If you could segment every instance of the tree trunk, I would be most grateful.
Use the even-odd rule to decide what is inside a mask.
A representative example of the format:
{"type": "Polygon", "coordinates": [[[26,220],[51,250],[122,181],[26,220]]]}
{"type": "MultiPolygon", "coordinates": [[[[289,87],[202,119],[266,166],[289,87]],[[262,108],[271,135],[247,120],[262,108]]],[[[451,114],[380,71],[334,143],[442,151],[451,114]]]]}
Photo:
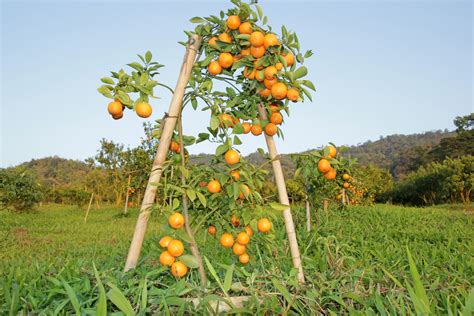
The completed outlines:
{"type": "MultiPolygon", "coordinates": [[[[279,195],[280,203],[289,207],[283,211],[284,220],[287,236],[289,243],[293,266],[298,269],[298,279],[300,283],[304,283],[305,279],[298,246],[295,229],[290,207],[286,186],[282,169],[274,139],[272,136],[265,135],[265,139],[267,144],[270,158],[272,161],[272,165],[279,195]]],[[[267,120],[267,115],[266,110],[261,103],[258,107],[260,119],[267,120]]]]}
{"type": "Polygon", "coordinates": [[[136,267],[141,250],[146,230],[149,217],[151,213],[151,208],[155,199],[157,188],[156,184],[160,182],[163,164],[166,159],[174,129],[176,125],[177,119],[181,112],[184,92],[189,80],[196,56],[200,46],[201,38],[197,35],[193,35],[189,40],[179,76],[170,105],[167,118],[162,122],[163,126],[163,130],[158,147],[141,206],[139,215],[132,240],[124,269],[124,272],[136,267]]]}

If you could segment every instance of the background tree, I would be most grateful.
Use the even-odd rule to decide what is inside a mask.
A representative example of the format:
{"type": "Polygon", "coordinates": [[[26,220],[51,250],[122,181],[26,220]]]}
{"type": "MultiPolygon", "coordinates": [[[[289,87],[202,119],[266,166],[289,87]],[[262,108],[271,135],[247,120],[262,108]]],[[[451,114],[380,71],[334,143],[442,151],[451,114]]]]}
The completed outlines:
{"type": "Polygon", "coordinates": [[[41,188],[36,179],[30,174],[23,170],[9,169],[11,170],[4,169],[0,169],[0,208],[12,208],[17,211],[23,211],[32,209],[36,203],[41,201],[43,196],[41,188]]]}

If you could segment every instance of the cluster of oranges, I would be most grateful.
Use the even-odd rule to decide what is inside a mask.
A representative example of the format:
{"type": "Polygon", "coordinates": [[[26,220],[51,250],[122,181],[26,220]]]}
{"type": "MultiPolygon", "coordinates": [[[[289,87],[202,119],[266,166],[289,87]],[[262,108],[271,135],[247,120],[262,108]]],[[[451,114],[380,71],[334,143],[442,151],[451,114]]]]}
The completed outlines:
{"type": "MultiPolygon", "coordinates": [[[[318,171],[322,173],[323,173],[324,177],[329,180],[334,180],[336,177],[336,170],[332,167],[330,162],[325,158],[323,158],[319,160],[318,165],[318,171]]],[[[336,156],[337,152],[336,148],[331,145],[327,147],[327,148],[329,152],[328,156],[329,158],[333,158],[336,156]]]]}
{"type": "Polygon", "coordinates": [[[296,88],[288,87],[287,84],[279,79],[279,75],[284,66],[291,67],[295,62],[295,56],[289,51],[283,48],[277,36],[272,33],[267,33],[249,21],[241,22],[239,16],[231,15],[226,21],[227,30],[217,36],[211,37],[208,42],[210,48],[219,49],[218,41],[227,44],[238,43],[239,51],[231,52],[221,52],[216,60],[210,62],[208,66],[208,72],[212,75],[218,75],[225,69],[232,69],[233,64],[241,60],[247,64],[242,73],[244,77],[250,81],[253,80],[257,81],[260,95],[266,99],[271,98],[275,100],[281,100],[286,99],[296,102],[300,97],[300,91],[296,88]],[[246,39],[241,39],[243,34],[246,39]],[[249,45],[244,46],[244,42],[249,45]]]}
{"type": "MultiPolygon", "coordinates": [[[[188,267],[181,261],[176,261],[176,258],[180,256],[184,253],[184,246],[182,242],[169,236],[164,236],[166,237],[161,238],[159,242],[160,246],[167,250],[161,252],[159,259],[160,263],[165,266],[170,266],[171,272],[173,276],[178,277],[182,277],[186,275],[188,271],[188,267]]],[[[177,212],[168,217],[168,223],[172,228],[177,229],[183,227],[185,219],[183,215],[177,212]]]]}
{"type": "MultiPolygon", "coordinates": [[[[108,111],[110,115],[111,115],[113,119],[118,120],[122,118],[123,116],[124,106],[120,101],[116,99],[108,104],[108,111]]],[[[146,118],[150,117],[152,113],[152,108],[150,104],[145,102],[138,102],[135,106],[135,111],[139,117],[146,118]]]]}
{"type": "MultiPolygon", "coordinates": [[[[239,257],[239,261],[243,264],[249,263],[250,257],[247,252],[247,246],[249,243],[253,234],[253,232],[250,226],[246,226],[244,231],[238,233],[236,238],[230,233],[226,232],[221,235],[220,240],[220,244],[225,248],[232,248],[232,252],[239,257]]],[[[258,232],[265,233],[271,230],[272,224],[268,218],[262,218],[258,220],[257,224],[258,232]]],[[[238,227],[240,224],[240,220],[233,214],[231,222],[234,227],[238,227]]],[[[217,234],[217,230],[215,226],[211,225],[208,228],[208,233],[214,236],[217,234]]]]}
{"type": "Polygon", "coordinates": [[[175,152],[173,153],[179,154],[181,150],[180,147],[179,143],[173,140],[172,140],[170,144],[170,151],[175,152]]]}

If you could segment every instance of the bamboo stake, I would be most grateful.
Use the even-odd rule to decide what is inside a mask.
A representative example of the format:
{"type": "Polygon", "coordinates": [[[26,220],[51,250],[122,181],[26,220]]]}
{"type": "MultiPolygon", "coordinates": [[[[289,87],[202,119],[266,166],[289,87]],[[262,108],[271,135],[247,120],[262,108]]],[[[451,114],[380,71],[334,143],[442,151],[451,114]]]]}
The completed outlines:
{"type": "Polygon", "coordinates": [[[146,230],[149,217],[151,213],[151,208],[155,199],[157,188],[157,183],[159,183],[162,173],[162,168],[168,152],[172,135],[176,125],[177,118],[181,111],[184,92],[189,80],[194,62],[201,43],[201,38],[197,35],[193,35],[189,40],[184,58],[178,79],[170,105],[167,118],[163,123],[163,130],[153,164],[141,206],[140,211],[124,269],[125,272],[136,267],[141,250],[146,230]]]}
{"type": "Polygon", "coordinates": [[[84,222],[86,222],[88,217],[88,216],[91,206],[93,199],[94,193],[92,193],[91,196],[88,206],[84,220],[84,222]]]}
{"type": "MultiPolygon", "coordinates": [[[[190,249],[193,256],[195,257],[198,264],[198,269],[200,274],[201,282],[201,287],[205,288],[207,281],[206,275],[204,267],[197,243],[194,236],[192,229],[189,222],[188,205],[188,201],[186,193],[183,193],[182,199],[183,205],[183,211],[185,222],[185,229],[190,239],[190,249]]],[[[181,112],[178,122],[178,129],[180,150],[181,160],[181,165],[184,170],[185,168],[185,157],[183,139],[182,116],[181,112]]],[[[186,178],[183,172],[181,172],[181,182],[184,188],[186,184],[186,178]]]]}
{"type": "MultiPolygon", "coordinates": [[[[304,274],[299,251],[295,230],[294,224],[291,212],[290,205],[285,182],[283,172],[274,140],[272,136],[265,135],[265,137],[274,173],[274,175],[278,190],[280,203],[284,205],[288,205],[287,209],[283,211],[284,218],[287,236],[289,241],[290,250],[294,267],[298,269],[298,279],[301,284],[305,282],[304,274]]],[[[261,120],[267,120],[267,115],[266,110],[261,103],[258,107],[261,120]]]]}
{"type": "Polygon", "coordinates": [[[327,199],[326,198],[323,202],[323,207],[324,211],[327,211],[328,209],[328,205],[329,203],[327,199]]]}
{"type": "Polygon", "coordinates": [[[345,207],[346,203],[345,196],[346,198],[345,193],[345,189],[342,189],[342,203],[345,207]]]}
{"type": "Polygon", "coordinates": [[[129,173],[127,187],[126,197],[125,201],[124,212],[123,214],[127,214],[128,205],[129,195],[131,179],[131,173],[129,173]]]}
{"type": "Polygon", "coordinates": [[[311,231],[311,227],[310,208],[308,197],[307,195],[306,197],[306,202],[305,200],[306,208],[306,221],[307,231],[309,232],[311,231]]]}

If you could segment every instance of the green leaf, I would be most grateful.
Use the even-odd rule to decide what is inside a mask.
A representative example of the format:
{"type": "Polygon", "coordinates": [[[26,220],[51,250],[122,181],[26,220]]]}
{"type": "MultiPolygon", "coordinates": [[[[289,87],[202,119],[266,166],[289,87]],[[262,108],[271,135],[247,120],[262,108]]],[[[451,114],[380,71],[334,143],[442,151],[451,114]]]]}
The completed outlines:
{"type": "Polygon", "coordinates": [[[301,66],[301,67],[294,71],[294,79],[298,79],[307,75],[308,71],[306,67],[305,66],[301,66]]]}
{"type": "Polygon", "coordinates": [[[107,300],[104,286],[99,276],[98,272],[96,268],[95,263],[93,263],[93,267],[94,273],[99,291],[99,298],[97,304],[96,311],[96,315],[99,316],[106,316],[107,314],[107,300]]]}
{"type": "Polygon", "coordinates": [[[207,203],[205,196],[200,192],[198,191],[196,191],[196,194],[199,200],[204,207],[206,207],[207,203]]]}
{"type": "Polygon", "coordinates": [[[219,145],[216,149],[216,156],[219,156],[225,153],[229,148],[230,147],[226,144],[221,144],[223,145],[219,145]]]}
{"type": "Polygon", "coordinates": [[[111,283],[107,283],[107,284],[110,288],[109,293],[108,291],[107,296],[109,299],[117,308],[128,316],[132,316],[136,314],[135,313],[130,303],[125,296],[115,285],[111,283]]]}
{"type": "Polygon", "coordinates": [[[100,79],[103,83],[108,84],[109,84],[113,85],[114,83],[113,79],[108,77],[104,77],[100,79]]]}
{"type": "Polygon", "coordinates": [[[462,315],[464,316],[473,315],[474,313],[474,288],[471,288],[471,289],[466,300],[465,305],[462,311],[462,315]]]}
{"type": "Polygon", "coordinates": [[[242,143],[238,136],[234,136],[233,143],[235,145],[241,145],[242,143]]]}
{"type": "Polygon", "coordinates": [[[217,273],[212,265],[207,258],[208,257],[204,257],[205,261],[209,271],[213,277],[216,281],[219,286],[223,291],[227,296],[227,293],[224,288],[220,279],[217,274],[217,273]]]}
{"type": "Polygon", "coordinates": [[[210,128],[213,130],[217,130],[218,126],[219,126],[220,122],[218,117],[214,115],[212,115],[211,118],[210,124],[210,128]]]}
{"type": "Polygon", "coordinates": [[[140,72],[143,72],[144,69],[142,65],[141,65],[137,62],[133,62],[129,64],[127,64],[127,65],[136,70],[140,72]]]}
{"type": "Polygon", "coordinates": [[[199,17],[194,17],[190,19],[190,22],[193,23],[202,23],[206,21],[203,18],[199,17]]]}
{"type": "Polygon", "coordinates": [[[232,264],[228,269],[226,272],[226,273],[223,286],[225,290],[225,292],[227,292],[231,289],[232,283],[233,274],[234,270],[234,264],[232,264]]]}
{"type": "Polygon", "coordinates": [[[150,62],[152,59],[152,53],[149,51],[147,51],[145,55],[145,57],[146,63],[150,63],[150,62]]]}
{"type": "Polygon", "coordinates": [[[272,209],[280,211],[284,211],[290,208],[290,206],[274,202],[270,202],[269,205],[272,209]]]}
{"type": "Polygon", "coordinates": [[[144,312],[146,309],[148,302],[148,293],[147,282],[147,278],[145,277],[143,281],[142,289],[141,293],[140,310],[142,312],[144,312]]]}
{"type": "Polygon", "coordinates": [[[410,291],[411,287],[408,283],[407,286],[408,289],[416,310],[417,314],[421,314],[426,315],[430,314],[430,306],[428,297],[424,288],[419,274],[414,261],[408,247],[406,247],[406,250],[409,262],[410,272],[412,278],[414,290],[410,291]]]}
{"type": "Polygon", "coordinates": [[[73,289],[66,281],[63,281],[63,285],[65,289],[71,303],[75,311],[76,315],[81,315],[80,304],[78,300],[76,292],[73,289]]]}
{"type": "Polygon", "coordinates": [[[190,268],[198,268],[198,262],[196,258],[192,255],[188,255],[183,255],[179,257],[179,260],[183,262],[184,264],[190,268]]]}
{"type": "Polygon", "coordinates": [[[303,80],[302,82],[301,80],[301,83],[314,91],[316,91],[316,89],[314,85],[311,81],[307,80],[303,80]]]}
{"type": "Polygon", "coordinates": [[[190,200],[193,201],[196,199],[196,191],[195,191],[192,189],[187,189],[186,192],[187,195],[190,200]]]}
{"type": "Polygon", "coordinates": [[[233,134],[243,134],[244,131],[243,126],[239,123],[237,123],[233,128],[233,134]]]}

